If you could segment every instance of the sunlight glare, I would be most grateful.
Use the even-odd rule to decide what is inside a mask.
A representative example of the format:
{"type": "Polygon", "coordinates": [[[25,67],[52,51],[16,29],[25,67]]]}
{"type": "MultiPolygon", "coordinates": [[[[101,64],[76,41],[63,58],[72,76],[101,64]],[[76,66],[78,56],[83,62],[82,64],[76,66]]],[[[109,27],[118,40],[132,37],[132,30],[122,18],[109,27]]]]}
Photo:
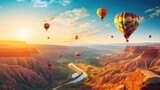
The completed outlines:
{"type": "Polygon", "coordinates": [[[19,34],[20,38],[26,38],[24,39],[29,38],[29,30],[27,29],[21,29],[19,34]]]}

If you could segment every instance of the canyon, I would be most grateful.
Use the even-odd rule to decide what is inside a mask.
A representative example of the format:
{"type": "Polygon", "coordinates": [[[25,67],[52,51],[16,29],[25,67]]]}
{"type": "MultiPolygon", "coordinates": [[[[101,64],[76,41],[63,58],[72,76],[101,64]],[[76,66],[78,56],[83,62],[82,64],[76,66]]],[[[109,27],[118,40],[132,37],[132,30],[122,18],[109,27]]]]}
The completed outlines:
{"type": "Polygon", "coordinates": [[[160,78],[159,74],[160,70],[160,45],[146,45],[142,46],[127,46],[123,51],[116,54],[110,55],[103,55],[98,58],[99,63],[100,61],[101,66],[94,66],[82,64],[77,65],[82,68],[84,71],[89,72],[89,76],[86,82],[84,83],[88,86],[92,87],[93,90],[160,90],[160,78]]]}
{"type": "MultiPolygon", "coordinates": [[[[1,41],[0,44],[1,48],[0,46],[0,90],[33,90],[39,89],[37,90],[42,90],[52,81],[61,80],[66,79],[66,75],[67,74],[63,73],[61,69],[57,70],[51,70],[53,71],[48,70],[48,63],[51,63],[48,56],[40,53],[37,49],[31,45],[28,45],[27,43],[19,41],[1,41]]],[[[60,64],[53,61],[51,62],[54,64],[56,64],[60,66],[60,64]]]]}

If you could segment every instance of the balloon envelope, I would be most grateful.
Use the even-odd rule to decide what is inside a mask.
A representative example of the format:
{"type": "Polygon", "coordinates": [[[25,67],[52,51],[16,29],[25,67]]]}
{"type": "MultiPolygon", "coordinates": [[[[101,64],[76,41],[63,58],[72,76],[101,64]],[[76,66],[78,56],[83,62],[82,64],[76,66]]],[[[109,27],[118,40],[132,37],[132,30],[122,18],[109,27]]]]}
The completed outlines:
{"type": "Polygon", "coordinates": [[[81,52],[77,51],[76,53],[75,51],[76,58],[78,58],[79,59],[81,55],[81,52]]]}
{"type": "Polygon", "coordinates": [[[78,51],[74,53],[76,54],[74,55],[80,55],[82,53],[78,51]]]}
{"type": "Polygon", "coordinates": [[[75,37],[76,41],[79,37],[77,34],[75,37]]]}
{"type": "Polygon", "coordinates": [[[127,42],[128,42],[128,40],[131,34],[138,28],[140,21],[139,16],[138,16],[135,14],[131,12],[122,12],[118,14],[117,14],[114,19],[114,23],[116,27],[124,36],[127,42]]]}
{"type": "Polygon", "coordinates": [[[59,56],[61,59],[62,55],[62,54],[60,54],[59,56]]]}
{"type": "Polygon", "coordinates": [[[44,27],[46,30],[47,31],[49,29],[50,25],[49,23],[46,23],[45,22],[44,27]]]}
{"type": "Polygon", "coordinates": [[[51,70],[53,69],[53,65],[52,64],[48,64],[48,69],[51,70]]]}
{"type": "Polygon", "coordinates": [[[104,17],[107,15],[108,11],[104,8],[98,8],[97,10],[97,14],[102,21],[103,21],[104,17]]]}
{"type": "Polygon", "coordinates": [[[112,39],[114,36],[111,36],[112,39]]]}

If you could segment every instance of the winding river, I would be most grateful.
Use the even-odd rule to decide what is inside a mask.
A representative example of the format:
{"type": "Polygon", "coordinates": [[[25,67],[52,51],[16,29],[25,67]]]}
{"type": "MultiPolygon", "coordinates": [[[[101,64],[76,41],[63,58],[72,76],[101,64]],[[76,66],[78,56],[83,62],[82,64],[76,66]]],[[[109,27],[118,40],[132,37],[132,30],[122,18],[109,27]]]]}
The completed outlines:
{"type": "Polygon", "coordinates": [[[77,73],[72,74],[72,76],[76,79],[73,80],[68,82],[62,85],[60,85],[52,89],[53,90],[55,90],[65,85],[71,84],[72,83],[76,83],[82,80],[87,77],[87,74],[82,70],[76,66],[72,63],[68,64],[71,65],[77,70],[83,72],[79,77],[78,76],[78,75],[75,74],[79,74],[77,73]],[[79,78],[77,78],[76,78],[77,76],[79,78]],[[76,76],[75,78],[74,76],[75,76],[76,75],[76,76]]]}

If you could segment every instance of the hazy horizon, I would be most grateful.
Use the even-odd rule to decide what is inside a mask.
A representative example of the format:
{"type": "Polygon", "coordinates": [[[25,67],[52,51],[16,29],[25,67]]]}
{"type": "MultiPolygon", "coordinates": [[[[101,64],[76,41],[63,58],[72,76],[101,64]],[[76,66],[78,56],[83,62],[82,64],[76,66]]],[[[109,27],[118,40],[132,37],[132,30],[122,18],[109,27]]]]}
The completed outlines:
{"type": "Polygon", "coordinates": [[[54,45],[69,46],[91,46],[89,45],[94,46],[102,46],[100,45],[104,46],[102,45],[106,46],[104,45],[109,46],[125,46],[140,45],[151,45],[160,44],[159,42],[151,42],[137,43],[125,43],[127,42],[121,43],[105,43],[107,44],[99,43],[77,43],[63,44],[52,44],[42,43],[44,44],[40,43],[29,43],[25,41],[21,40],[0,40],[0,45],[5,44],[3,45],[8,44],[12,45],[12,43],[16,44],[17,42],[21,42],[31,45],[54,45]]]}

